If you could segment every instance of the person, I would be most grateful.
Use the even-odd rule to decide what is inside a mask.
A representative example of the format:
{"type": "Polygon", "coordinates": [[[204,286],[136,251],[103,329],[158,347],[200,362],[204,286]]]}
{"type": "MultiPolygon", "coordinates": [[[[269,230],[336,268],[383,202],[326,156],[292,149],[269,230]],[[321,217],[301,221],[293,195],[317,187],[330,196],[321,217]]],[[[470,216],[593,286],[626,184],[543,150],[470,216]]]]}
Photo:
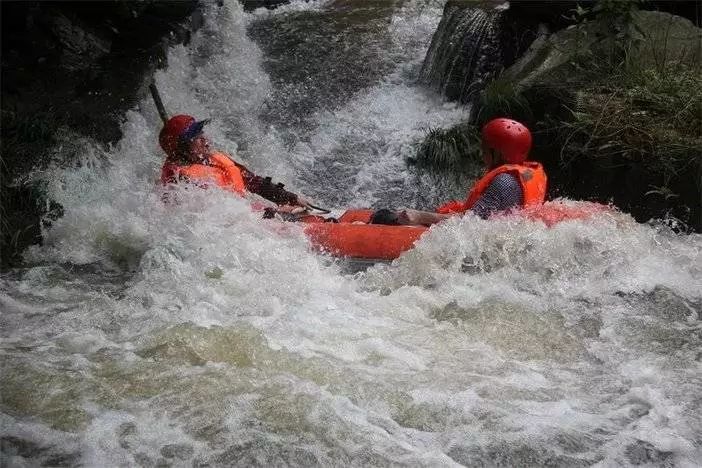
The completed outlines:
{"type": "Polygon", "coordinates": [[[451,201],[441,206],[434,212],[411,210],[394,211],[387,209],[375,211],[370,219],[372,224],[399,224],[430,225],[441,221],[457,214],[462,214],[469,211],[484,219],[488,218],[493,214],[544,202],[547,188],[547,177],[541,163],[527,160],[532,143],[532,136],[527,127],[519,122],[508,118],[496,118],[485,124],[481,131],[483,159],[488,172],[480,178],[463,201],[451,201]]]}
{"type": "Polygon", "coordinates": [[[188,181],[206,188],[211,184],[241,196],[252,192],[278,205],[277,209],[267,211],[267,216],[276,211],[291,212],[308,208],[311,204],[307,199],[284,189],[281,183],[273,184],[270,177],[261,177],[255,174],[223,152],[210,150],[209,142],[203,134],[203,128],[210,119],[198,121],[190,115],[175,115],[165,123],[159,135],[159,143],[167,156],[162,168],[160,182],[165,185],[182,181],[188,181]]]}

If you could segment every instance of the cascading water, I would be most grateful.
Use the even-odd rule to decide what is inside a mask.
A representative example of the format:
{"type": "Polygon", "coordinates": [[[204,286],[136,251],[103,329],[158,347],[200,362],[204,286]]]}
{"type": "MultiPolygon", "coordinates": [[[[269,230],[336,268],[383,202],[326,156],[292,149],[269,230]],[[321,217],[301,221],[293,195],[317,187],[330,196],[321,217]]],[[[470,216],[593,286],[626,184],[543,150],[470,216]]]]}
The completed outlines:
{"type": "MultiPolygon", "coordinates": [[[[528,220],[455,219],[435,227],[398,261],[349,276],[339,264],[311,253],[298,225],[261,220],[243,201],[220,192],[180,187],[177,205],[164,206],[155,185],[162,157],[155,141],[160,121],[148,100],[126,116],[123,139],[110,149],[68,135],[56,149],[55,167],[34,177],[45,182],[49,193],[66,211],[45,233],[45,243],[26,253],[26,266],[0,276],[1,381],[0,431],[3,466],[153,466],[406,465],[613,466],[617,465],[695,466],[702,457],[702,320],[702,236],[676,236],[663,227],[636,224],[623,214],[604,214],[588,222],[565,223],[550,229],[528,220]],[[80,164],[61,163],[67,154],[80,154],[80,164]]],[[[350,81],[333,69],[320,71],[305,62],[319,56],[312,45],[289,56],[250,41],[245,30],[286,25],[280,18],[296,14],[308,26],[327,19],[339,5],[326,2],[294,3],[276,12],[244,13],[236,1],[207,7],[204,26],[190,46],[171,49],[168,68],[155,76],[168,110],[216,119],[206,130],[212,139],[260,174],[269,174],[335,209],[372,204],[426,205],[461,194],[458,186],[440,184],[408,170],[403,162],[429,126],[448,126],[466,118],[465,112],[414,84],[440,9],[408,0],[395,9],[367,7],[371,23],[362,40],[372,48],[384,72],[365,75],[360,61],[339,59],[340,73],[357,73],[352,94],[326,92],[350,81]],[[277,59],[295,69],[294,80],[276,73],[277,59]],[[327,81],[313,102],[304,97],[322,78],[327,81]],[[290,116],[300,110],[301,119],[275,119],[276,110],[290,116]]],[[[322,44],[336,51],[352,49],[355,36],[337,32],[356,27],[339,18],[338,30],[325,30],[322,44]]]]}
{"type": "Polygon", "coordinates": [[[448,99],[471,104],[490,79],[514,62],[536,37],[537,26],[510,15],[509,2],[504,2],[487,0],[481,3],[449,2],[446,6],[444,14],[432,41],[421,71],[421,78],[423,82],[439,92],[448,99]]]}
{"type": "Polygon", "coordinates": [[[499,27],[503,9],[462,8],[456,5],[450,5],[436,33],[426,58],[422,72],[423,81],[435,88],[450,99],[466,103],[470,102],[483,86],[488,71],[498,71],[501,65],[499,27]]]}

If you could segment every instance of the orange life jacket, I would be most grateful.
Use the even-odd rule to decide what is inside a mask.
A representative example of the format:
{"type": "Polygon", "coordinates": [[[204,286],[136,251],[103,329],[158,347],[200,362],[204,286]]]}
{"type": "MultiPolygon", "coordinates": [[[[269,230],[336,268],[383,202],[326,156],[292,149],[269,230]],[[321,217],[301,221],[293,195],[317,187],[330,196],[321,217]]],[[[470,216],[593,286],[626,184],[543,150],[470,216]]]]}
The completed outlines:
{"type": "Polygon", "coordinates": [[[541,164],[537,162],[530,161],[526,161],[521,164],[508,164],[502,165],[485,174],[474,186],[470,191],[465,202],[455,201],[448,202],[437,209],[438,213],[457,213],[464,212],[472,208],[482,195],[496,176],[505,173],[509,173],[515,176],[519,182],[523,192],[522,203],[522,207],[534,204],[542,204],[545,200],[547,185],[547,176],[541,164]]]}
{"type": "Polygon", "coordinates": [[[196,183],[202,182],[206,183],[211,182],[222,188],[236,193],[242,195],[246,193],[246,188],[241,169],[225,154],[220,152],[214,152],[208,159],[209,165],[201,164],[193,164],[186,166],[180,166],[168,163],[163,167],[162,174],[162,182],[166,183],[183,177],[187,178],[196,183]]]}

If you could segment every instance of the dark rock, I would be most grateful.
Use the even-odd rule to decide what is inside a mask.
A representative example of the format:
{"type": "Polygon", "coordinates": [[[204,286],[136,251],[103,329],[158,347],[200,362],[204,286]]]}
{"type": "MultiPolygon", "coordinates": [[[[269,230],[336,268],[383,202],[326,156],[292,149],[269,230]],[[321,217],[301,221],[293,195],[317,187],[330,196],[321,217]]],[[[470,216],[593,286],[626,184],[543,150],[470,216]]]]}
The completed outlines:
{"type": "Polygon", "coordinates": [[[33,168],[47,164],[47,150],[53,146],[55,133],[61,126],[104,143],[117,141],[121,137],[120,121],[125,111],[134,106],[145,91],[145,79],[165,57],[165,49],[170,43],[188,42],[191,28],[198,26],[197,0],[173,2],[116,0],[109,2],[55,2],[47,1],[1,2],[2,30],[2,163],[0,167],[0,268],[19,262],[19,252],[39,239],[39,219],[47,202],[41,198],[40,188],[27,186],[18,180],[33,168]]]}
{"type": "Polygon", "coordinates": [[[466,103],[473,103],[487,82],[505,68],[513,64],[540,33],[538,21],[523,19],[511,14],[505,2],[493,1],[458,1],[454,0],[446,4],[440,24],[433,38],[422,68],[421,80],[438,91],[448,99],[466,103]]]}
{"type": "Polygon", "coordinates": [[[548,25],[551,30],[557,30],[573,23],[572,19],[574,12],[578,5],[584,8],[594,5],[595,0],[510,0],[510,8],[511,16],[548,25]]]}
{"type": "MultiPolygon", "coordinates": [[[[596,4],[596,0],[510,0],[510,9],[515,17],[546,23],[553,31],[571,24],[574,13],[577,7],[590,8],[596,4]]],[[[688,19],[699,26],[702,19],[702,3],[698,0],[646,0],[639,6],[646,10],[666,12],[688,19]]]]}
{"type": "MultiPolygon", "coordinates": [[[[596,4],[594,0],[475,0],[450,0],[445,7],[441,22],[433,38],[423,66],[421,80],[438,91],[449,100],[473,105],[479,93],[489,81],[505,68],[510,67],[527,49],[532,42],[546,32],[557,31],[576,22],[575,13],[577,7],[591,8],[596,4]]],[[[702,4],[698,1],[647,1],[642,4],[645,9],[669,12],[688,18],[699,25],[702,14],[702,4]]]]}
{"type": "Polygon", "coordinates": [[[280,5],[285,4],[290,2],[290,0],[240,0],[244,7],[245,11],[251,11],[260,8],[264,7],[268,9],[274,9],[280,5]]]}

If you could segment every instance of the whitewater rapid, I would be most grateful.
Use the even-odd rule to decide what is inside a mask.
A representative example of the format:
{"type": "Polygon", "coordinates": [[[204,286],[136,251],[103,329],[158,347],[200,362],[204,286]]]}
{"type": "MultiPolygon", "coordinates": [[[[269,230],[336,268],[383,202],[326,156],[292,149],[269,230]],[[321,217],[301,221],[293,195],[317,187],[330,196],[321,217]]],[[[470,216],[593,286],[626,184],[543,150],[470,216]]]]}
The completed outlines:
{"type": "MultiPolygon", "coordinates": [[[[299,226],[261,219],[244,201],[219,191],[178,186],[178,204],[164,205],[156,183],[163,157],[156,141],[161,122],[148,98],[125,116],[122,140],[109,148],[67,133],[54,151],[52,168],[33,174],[65,213],[44,230],[44,243],[25,252],[25,266],[0,275],[1,444],[3,466],[544,466],[698,466],[702,457],[702,236],[677,236],[662,223],[638,224],[623,213],[605,213],[587,222],[562,223],[551,229],[530,220],[457,218],[435,227],[398,261],[351,274],[344,264],[312,252],[299,226]]],[[[207,5],[204,25],[188,46],[175,46],[155,78],[169,112],[215,118],[205,130],[212,141],[261,175],[268,175],[338,211],[349,206],[428,206],[462,194],[464,180],[437,180],[406,165],[428,128],[451,126],[468,116],[466,110],[446,102],[414,83],[442,8],[416,0],[391,9],[366,6],[372,19],[358,26],[329,1],[298,2],[273,12],[244,13],[236,1],[207,5]],[[336,29],[363,27],[364,49],[372,51],[382,72],[366,76],[361,64],[340,54],[338,69],[312,73],[305,82],[277,72],[275,60],[296,61],[295,77],[314,67],[302,56],[273,55],[255,30],[333,21],[336,29]],[[321,78],[332,91],[352,73],[358,74],[354,93],[321,94],[313,103],[305,99],[321,78]],[[280,119],[295,108],[300,120],[280,119]]],[[[354,50],[354,34],[324,37],[341,50],[354,50]]]]}

